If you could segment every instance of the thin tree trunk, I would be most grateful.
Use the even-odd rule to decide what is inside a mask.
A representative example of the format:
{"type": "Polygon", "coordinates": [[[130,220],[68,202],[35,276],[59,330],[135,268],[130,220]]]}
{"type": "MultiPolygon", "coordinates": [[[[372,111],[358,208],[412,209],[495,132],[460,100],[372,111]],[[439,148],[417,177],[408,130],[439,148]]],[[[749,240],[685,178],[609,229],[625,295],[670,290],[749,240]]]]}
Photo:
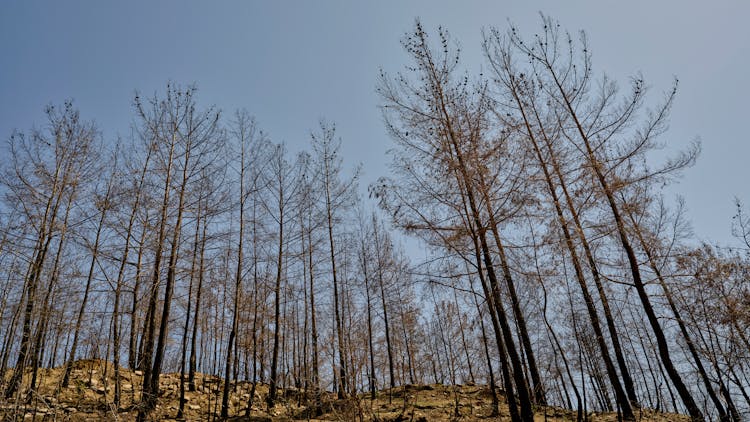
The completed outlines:
{"type": "Polygon", "coordinates": [[[69,357],[66,364],[61,385],[63,388],[68,387],[70,374],[74,360],[75,362],[80,330],[88,299],[93,278],[94,272],[98,257],[100,237],[103,227],[109,205],[109,198],[112,186],[112,179],[108,185],[101,207],[100,215],[92,251],[92,255],[85,286],[83,298],[78,313],[74,330],[73,340],[70,351],[69,357]]]}
{"type": "Polygon", "coordinates": [[[588,289],[579,258],[565,217],[560,202],[547,162],[543,156],[524,103],[516,90],[516,82],[513,75],[509,75],[510,79],[508,86],[521,114],[526,132],[533,149],[537,161],[543,172],[548,190],[554,206],[560,228],[563,233],[566,246],[571,256],[577,280],[582,292],[587,309],[605,365],[610,382],[615,392],[616,399],[623,412],[624,418],[629,420],[634,419],[632,405],[637,404],[634,388],[622,355],[616,330],[612,319],[607,300],[600,282],[596,265],[587,243],[576,211],[573,205],[549,139],[541,124],[541,120],[532,103],[531,108],[540,126],[539,129],[547,147],[552,168],[556,175],[566,198],[569,210],[573,216],[579,236],[585,244],[584,246],[605,313],[614,349],[623,379],[627,389],[623,389],[608,350],[603,334],[597,310],[588,289]]]}
{"type": "Polygon", "coordinates": [[[470,287],[477,312],[477,316],[480,322],[481,336],[487,365],[488,369],[489,385],[492,398],[492,412],[491,416],[495,417],[499,416],[499,403],[497,385],[492,364],[492,360],[489,349],[489,341],[487,337],[483,314],[477,297],[478,295],[474,290],[473,282],[470,278],[470,287]]]}
{"type": "Polygon", "coordinates": [[[252,342],[252,385],[249,395],[248,404],[246,409],[245,416],[249,417],[251,413],[255,394],[258,380],[257,372],[258,350],[258,338],[257,334],[258,326],[258,316],[259,300],[258,285],[259,281],[258,274],[258,263],[257,242],[258,244],[257,230],[256,207],[257,205],[255,197],[253,197],[253,213],[252,220],[253,242],[253,307],[252,342]]]}
{"type": "Polygon", "coordinates": [[[649,265],[656,276],[667,300],[669,306],[678,324],[691,356],[692,357],[707,393],[717,409],[721,421],[729,421],[730,417],[715,392],[710,382],[709,378],[678,309],[668,286],[656,262],[650,247],[644,238],[643,234],[632,213],[626,208],[626,212],[630,219],[634,231],[648,260],[649,265]]]}
{"type": "Polygon", "coordinates": [[[371,300],[368,269],[367,263],[368,257],[366,254],[364,234],[362,234],[361,243],[361,264],[365,285],[367,316],[368,344],[369,363],[370,367],[369,369],[368,380],[370,392],[370,398],[373,402],[376,397],[376,388],[375,369],[374,358],[373,335],[372,328],[371,305],[371,300]]]}
{"type": "Polygon", "coordinates": [[[346,360],[344,354],[344,338],[342,322],[340,312],[340,303],[335,254],[335,249],[333,233],[333,213],[331,201],[330,186],[330,182],[329,157],[324,157],[325,169],[325,179],[326,209],[328,236],[329,241],[334,300],[334,316],[338,343],[339,363],[339,377],[340,387],[338,391],[339,400],[345,398],[347,389],[347,375],[346,360]]]}
{"type": "Polygon", "coordinates": [[[378,265],[377,271],[383,314],[385,335],[387,350],[390,386],[389,399],[389,403],[391,403],[395,387],[394,363],[393,358],[393,353],[390,335],[390,328],[387,305],[385,295],[385,289],[383,275],[384,258],[381,252],[381,244],[378,232],[377,223],[373,216],[374,239],[376,250],[376,261],[378,265]]]}
{"type": "MultiPolygon", "coordinates": [[[[483,270],[482,257],[483,249],[480,248],[480,237],[478,231],[481,226],[476,225],[476,220],[472,223],[466,198],[463,198],[463,204],[464,212],[469,220],[468,226],[473,244],[474,257],[478,275],[485,299],[490,315],[496,342],[500,357],[502,377],[504,385],[506,399],[512,421],[533,421],[533,412],[529,419],[529,415],[523,410],[519,414],[519,404],[516,398],[515,390],[513,382],[514,378],[513,371],[508,362],[509,352],[504,339],[505,332],[500,322],[500,318],[505,316],[504,312],[495,308],[502,305],[496,302],[495,288],[496,284],[488,283],[483,270]]],[[[524,388],[525,384],[518,387],[520,389],[524,388]]],[[[514,347],[512,343],[510,347],[514,347]]],[[[507,320],[504,325],[507,325],[507,320]]],[[[521,406],[523,409],[523,402],[521,406]]]]}
{"type": "Polygon", "coordinates": [[[269,410],[274,407],[277,395],[277,373],[280,333],[281,329],[280,324],[280,291],[281,287],[283,264],[284,218],[284,208],[283,204],[284,200],[284,193],[282,184],[280,181],[279,190],[279,213],[277,263],[277,271],[275,280],[274,295],[274,330],[272,355],[269,384],[269,393],[266,399],[266,402],[269,410]]]}
{"type": "Polygon", "coordinates": [[[175,142],[174,135],[169,148],[169,153],[167,158],[166,179],[164,183],[164,188],[158,234],[154,256],[153,273],[150,289],[145,330],[142,342],[143,346],[141,365],[144,373],[141,398],[142,404],[137,417],[137,422],[145,422],[148,414],[155,408],[158,392],[153,390],[153,379],[156,374],[158,391],[158,375],[152,371],[152,362],[154,355],[155,321],[157,301],[159,291],[161,264],[165,240],[171,184],[175,142]]]}
{"type": "Polygon", "coordinates": [[[456,305],[459,328],[462,344],[463,347],[469,374],[469,379],[472,384],[474,384],[475,380],[473,371],[473,367],[469,353],[469,349],[467,345],[466,337],[464,332],[464,328],[463,319],[460,310],[456,289],[453,289],[453,293],[455,305],[456,305]]]}
{"type": "Polygon", "coordinates": [[[195,278],[195,274],[200,246],[201,210],[201,201],[199,198],[198,203],[198,208],[196,214],[196,220],[195,224],[196,228],[194,237],[193,248],[189,278],[188,295],[187,306],[182,337],[180,365],[180,379],[178,412],[176,418],[180,419],[184,417],[185,393],[185,386],[186,382],[185,375],[187,351],[187,342],[190,323],[192,299],[193,295],[193,283],[195,278]]]}
{"type": "Polygon", "coordinates": [[[244,136],[241,140],[240,169],[240,176],[239,226],[237,258],[237,264],[235,276],[235,288],[233,302],[233,312],[231,329],[228,341],[223,393],[222,398],[221,417],[225,419],[228,417],[229,396],[231,361],[232,352],[238,327],[238,318],[241,289],[243,262],[244,222],[244,217],[246,196],[244,187],[245,183],[245,141],[244,136]]]}
{"type": "MultiPolygon", "coordinates": [[[[142,168],[128,222],[122,255],[118,272],[115,290],[115,296],[114,313],[119,314],[121,290],[124,282],[125,268],[128,263],[130,248],[130,244],[136,217],[139,209],[144,184],[148,167],[151,157],[152,148],[147,148],[148,151],[142,168]]],[[[130,335],[128,353],[128,364],[131,369],[136,369],[137,361],[135,346],[136,328],[137,324],[136,319],[137,301],[140,273],[140,266],[146,230],[143,229],[137,260],[132,299],[130,335]]],[[[114,371],[116,380],[115,393],[115,404],[119,407],[120,394],[119,369],[119,355],[120,331],[118,328],[119,324],[115,324],[115,328],[113,333],[114,341],[114,371]]]]}
{"type": "MultiPolygon", "coordinates": [[[[146,236],[148,229],[144,227],[141,233],[136,261],[132,294],[132,300],[130,312],[130,325],[129,348],[128,360],[130,369],[134,370],[139,369],[143,370],[143,346],[145,330],[145,326],[140,338],[138,340],[138,333],[140,330],[136,329],[142,324],[138,320],[139,295],[143,258],[146,245],[146,236]]],[[[147,214],[145,220],[148,221],[147,214]]]]}
{"type": "Polygon", "coordinates": [[[626,232],[620,209],[615,200],[613,191],[605,177],[602,165],[596,157],[588,137],[579,120],[576,112],[571,103],[554,70],[550,69],[551,74],[580,136],[585,146],[587,156],[595,176],[605,196],[615,222],[620,241],[627,258],[635,288],[655,337],[660,357],[665,369],[690,415],[693,421],[703,421],[703,414],[676,369],[671,359],[667,341],[642,280],[637,259],[626,232]]]}
{"type": "Polygon", "coordinates": [[[178,195],[178,200],[176,220],[171,241],[171,249],[168,263],[162,312],[160,323],[158,339],[154,356],[151,379],[151,384],[150,391],[154,400],[149,402],[148,411],[154,408],[150,406],[155,406],[159,391],[159,382],[167,340],[169,324],[169,318],[176,274],[176,270],[178,251],[180,248],[180,237],[182,229],[182,220],[184,212],[184,201],[188,179],[188,172],[190,160],[190,146],[188,144],[183,165],[182,179],[178,195]]]}
{"type": "Polygon", "coordinates": [[[207,216],[202,219],[202,231],[200,243],[200,247],[198,277],[198,283],[196,289],[196,300],[191,339],[190,340],[190,355],[188,365],[188,391],[192,392],[196,391],[195,378],[197,367],[197,353],[196,346],[198,334],[199,316],[201,305],[201,301],[202,287],[204,279],[204,264],[207,234],[207,216]]]}
{"type": "Polygon", "coordinates": [[[308,265],[310,296],[310,317],[311,331],[312,353],[312,377],[311,382],[313,387],[314,397],[314,403],[313,416],[318,416],[322,411],[322,400],[319,379],[318,341],[318,334],[316,320],[315,292],[314,277],[312,231],[312,210],[308,207],[308,222],[309,230],[307,239],[308,243],[308,265]]]}
{"type": "Polygon", "coordinates": [[[453,129],[450,116],[443,101],[442,93],[439,93],[441,111],[445,119],[446,131],[458,163],[457,170],[459,177],[459,183],[463,185],[464,191],[471,212],[470,216],[476,229],[494,301],[496,305],[495,310],[498,314],[498,319],[513,370],[512,374],[518,391],[522,420],[529,422],[533,420],[533,413],[530,394],[524,375],[522,364],[515,346],[515,342],[500,298],[498,283],[486,237],[486,229],[481,222],[480,215],[472,184],[472,180],[469,175],[457,137],[453,129]]]}
{"type": "MultiPolygon", "coordinates": [[[[47,292],[43,301],[43,309],[48,309],[50,297],[59,277],[60,270],[59,266],[64,248],[67,233],[68,221],[74,196],[69,195],[63,220],[62,228],[53,266],[51,270],[52,276],[48,284],[47,292]]],[[[42,344],[42,336],[50,316],[50,311],[46,311],[42,316],[36,336],[36,339],[33,351],[34,361],[34,367],[32,375],[31,387],[31,391],[34,391],[37,377],[39,355],[42,344]]]]}
{"type": "Polygon", "coordinates": [[[26,297],[22,327],[22,336],[16,365],[5,392],[5,399],[12,398],[20,386],[28,356],[31,336],[31,328],[34,306],[36,299],[36,292],[45,260],[53,235],[50,231],[54,225],[61,199],[57,196],[59,168],[58,167],[52,192],[47,202],[46,207],[36,243],[34,253],[25,278],[25,291],[26,297]]]}

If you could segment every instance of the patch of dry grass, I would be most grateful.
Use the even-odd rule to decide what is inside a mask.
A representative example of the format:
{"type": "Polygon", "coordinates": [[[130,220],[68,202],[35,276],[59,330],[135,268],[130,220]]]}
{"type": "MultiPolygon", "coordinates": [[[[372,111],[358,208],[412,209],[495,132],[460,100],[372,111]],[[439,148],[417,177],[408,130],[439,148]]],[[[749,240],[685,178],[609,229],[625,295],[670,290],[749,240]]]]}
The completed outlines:
{"type": "MultiPolygon", "coordinates": [[[[259,384],[256,389],[250,418],[244,416],[252,387],[250,383],[242,382],[233,386],[230,397],[230,421],[289,421],[293,420],[399,422],[510,420],[508,410],[501,396],[498,416],[492,416],[492,396],[485,386],[406,385],[377,393],[375,400],[370,400],[369,393],[339,401],[331,393],[323,393],[321,415],[315,415],[307,405],[307,398],[304,392],[293,389],[281,390],[278,404],[270,409],[266,409],[265,400],[269,386],[259,384]]],[[[77,361],[72,369],[70,387],[60,388],[62,368],[40,369],[38,389],[34,395],[0,403],[0,413],[4,420],[51,421],[97,421],[101,420],[134,421],[137,413],[142,375],[139,371],[121,370],[121,404],[119,408],[114,407],[114,380],[112,363],[98,360],[77,361]]],[[[220,378],[196,374],[196,392],[186,392],[184,420],[218,420],[223,385],[220,378]]],[[[153,420],[170,420],[176,417],[179,403],[179,374],[163,374],[160,380],[161,389],[157,407],[153,415],[153,420]]],[[[535,421],[575,421],[576,413],[569,410],[550,407],[537,410],[535,421]]],[[[689,421],[685,416],[664,414],[642,411],[640,421],[689,421]]],[[[591,421],[617,421],[616,414],[591,414],[591,421]]],[[[31,376],[25,376],[26,383],[31,376]]]]}

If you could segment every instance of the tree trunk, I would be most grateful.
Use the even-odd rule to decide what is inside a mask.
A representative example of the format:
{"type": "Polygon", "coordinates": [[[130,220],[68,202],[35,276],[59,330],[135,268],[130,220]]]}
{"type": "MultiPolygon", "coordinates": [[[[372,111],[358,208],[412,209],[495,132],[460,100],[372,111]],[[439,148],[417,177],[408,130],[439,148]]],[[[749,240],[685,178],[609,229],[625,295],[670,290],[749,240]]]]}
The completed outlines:
{"type": "Polygon", "coordinates": [[[612,190],[604,175],[601,164],[595,156],[592,147],[584,130],[563,88],[555,76],[556,82],[570,114],[584,143],[590,164],[606,198],[616,225],[618,235],[629,264],[634,285],[637,293],[655,337],[660,357],[665,369],[694,422],[703,420],[703,414],[673,364],[671,359],[667,341],[642,280],[636,256],[626,232],[623,220],[612,190]]]}
{"type": "Polygon", "coordinates": [[[109,198],[112,185],[113,184],[109,183],[101,208],[99,221],[92,250],[92,255],[85,286],[83,298],[78,313],[74,330],[73,340],[70,351],[69,357],[66,364],[61,385],[63,388],[68,387],[70,374],[72,365],[76,358],[76,354],[80,330],[88,299],[93,278],[94,272],[98,257],[100,237],[109,205],[109,198]]]}

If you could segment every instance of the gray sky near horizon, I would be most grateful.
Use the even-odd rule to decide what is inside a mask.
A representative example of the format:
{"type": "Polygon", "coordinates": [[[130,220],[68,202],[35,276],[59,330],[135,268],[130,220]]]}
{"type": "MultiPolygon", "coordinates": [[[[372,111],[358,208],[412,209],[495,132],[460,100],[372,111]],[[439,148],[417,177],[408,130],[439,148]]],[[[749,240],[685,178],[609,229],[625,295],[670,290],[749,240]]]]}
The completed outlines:
{"type": "Polygon", "coordinates": [[[418,16],[429,32],[442,25],[460,42],[466,64],[479,68],[483,63],[480,50],[481,28],[493,25],[505,29],[511,20],[523,34],[532,35],[539,26],[539,10],[553,17],[570,31],[587,31],[597,73],[605,72],[625,85],[628,77],[640,71],[651,87],[654,102],[677,76],[681,86],[673,111],[669,132],[663,137],[669,154],[699,136],[704,146],[699,161],[669,193],[684,195],[698,240],[730,243],[734,196],[750,202],[746,181],[750,175],[750,138],[742,127],[748,118],[750,54],[750,2],[740,1],[472,1],[229,1],[225,2],[163,1],[110,2],[106,1],[6,1],[0,2],[0,139],[6,140],[14,129],[24,130],[44,123],[43,106],[73,98],[83,117],[95,120],[106,138],[129,137],[134,91],[147,95],[163,91],[166,81],[199,86],[198,101],[203,106],[215,104],[227,113],[244,106],[274,141],[285,141],[293,151],[304,148],[320,117],[337,123],[347,166],[363,163],[363,187],[387,172],[385,150],[391,145],[383,125],[374,88],[380,67],[392,73],[403,69],[407,59],[398,41],[418,16]]]}

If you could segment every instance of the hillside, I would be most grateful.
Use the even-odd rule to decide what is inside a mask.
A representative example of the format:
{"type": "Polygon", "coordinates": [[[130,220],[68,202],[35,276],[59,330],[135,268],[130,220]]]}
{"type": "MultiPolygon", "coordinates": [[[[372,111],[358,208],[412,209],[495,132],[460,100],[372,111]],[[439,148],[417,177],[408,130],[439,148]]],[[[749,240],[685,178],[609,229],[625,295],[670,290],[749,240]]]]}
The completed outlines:
{"type": "MultiPolygon", "coordinates": [[[[303,395],[294,389],[284,390],[280,403],[270,410],[266,409],[264,399],[268,392],[268,385],[257,386],[251,416],[244,417],[244,410],[250,396],[251,383],[237,383],[230,399],[230,420],[263,421],[317,420],[336,421],[454,421],[509,420],[507,409],[501,403],[499,419],[492,416],[492,401],[488,388],[481,386],[418,385],[398,387],[392,391],[381,391],[374,402],[365,394],[345,400],[338,400],[330,393],[325,394],[323,400],[323,414],[314,419],[309,416],[303,402],[303,395]],[[456,400],[459,412],[456,416],[456,400]]],[[[114,383],[111,363],[98,360],[83,360],[74,365],[70,386],[55,394],[63,368],[40,369],[40,388],[26,405],[7,402],[2,403],[0,411],[4,420],[62,421],[135,420],[137,403],[140,397],[139,389],[142,377],[139,371],[122,370],[122,407],[116,410],[113,405],[114,383]]],[[[197,374],[197,392],[186,392],[185,420],[219,420],[222,381],[215,377],[197,374]]],[[[154,417],[158,420],[174,420],[178,410],[179,386],[179,374],[164,374],[161,378],[161,395],[154,417]]],[[[537,421],[551,420],[560,421],[575,420],[575,412],[557,408],[539,409],[536,416],[537,421]]],[[[689,419],[680,415],[659,414],[643,411],[641,421],[680,421],[689,419]]],[[[615,414],[591,414],[591,421],[615,421],[615,414]]]]}

